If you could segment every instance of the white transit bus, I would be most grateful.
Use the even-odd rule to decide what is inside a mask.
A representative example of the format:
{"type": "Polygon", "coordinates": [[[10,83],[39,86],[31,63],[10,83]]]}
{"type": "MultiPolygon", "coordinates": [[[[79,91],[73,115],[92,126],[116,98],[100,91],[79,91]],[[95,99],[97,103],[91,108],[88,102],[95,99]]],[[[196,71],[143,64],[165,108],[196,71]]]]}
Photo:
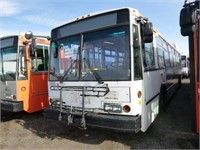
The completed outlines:
{"type": "Polygon", "coordinates": [[[88,126],[127,132],[131,132],[146,131],[158,114],[160,110],[169,100],[181,83],[180,54],[172,45],[168,43],[160,33],[154,28],[152,24],[135,9],[129,8],[121,8],[119,9],[111,10],[79,17],[73,21],[53,29],[51,32],[51,45],[48,88],[49,86],[49,98],[51,105],[44,110],[44,114],[47,118],[56,119],[60,121],[65,121],[70,125],[74,125],[86,129],[88,126]]]}

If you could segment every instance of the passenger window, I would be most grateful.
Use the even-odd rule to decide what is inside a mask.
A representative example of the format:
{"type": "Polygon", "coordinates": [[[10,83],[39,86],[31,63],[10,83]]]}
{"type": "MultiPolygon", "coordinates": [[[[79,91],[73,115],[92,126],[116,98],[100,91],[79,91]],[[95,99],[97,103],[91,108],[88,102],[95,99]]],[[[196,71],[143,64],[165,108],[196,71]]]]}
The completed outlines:
{"type": "Polygon", "coordinates": [[[166,68],[170,67],[170,60],[169,53],[168,49],[165,49],[164,54],[165,63],[165,67],[168,67],[166,68]]]}
{"type": "Polygon", "coordinates": [[[165,68],[164,61],[164,52],[163,48],[164,50],[163,45],[163,41],[158,35],[156,38],[156,46],[157,54],[158,64],[159,68],[165,68]]]}
{"type": "Polygon", "coordinates": [[[173,50],[169,45],[170,57],[170,66],[173,67],[174,67],[174,61],[173,50]]]}
{"type": "Polygon", "coordinates": [[[151,69],[155,68],[154,52],[154,51],[152,43],[146,43],[144,44],[143,57],[143,61],[145,69],[151,69]]]}

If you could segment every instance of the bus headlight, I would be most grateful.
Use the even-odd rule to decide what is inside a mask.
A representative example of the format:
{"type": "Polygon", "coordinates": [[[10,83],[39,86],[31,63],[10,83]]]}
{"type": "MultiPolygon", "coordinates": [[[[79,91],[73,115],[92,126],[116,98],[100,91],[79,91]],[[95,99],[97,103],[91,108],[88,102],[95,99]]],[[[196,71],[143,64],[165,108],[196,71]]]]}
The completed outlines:
{"type": "Polygon", "coordinates": [[[122,108],[121,105],[113,104],[105,103],[104,106],[104,111],[108,112],[112,112],[121,113],[122,112],[122,108]]]}
{"type": "Polygon", "coordinates": [[[16,100],[16,95],[7,95],[5,98],[9,100],[16,100]]]}

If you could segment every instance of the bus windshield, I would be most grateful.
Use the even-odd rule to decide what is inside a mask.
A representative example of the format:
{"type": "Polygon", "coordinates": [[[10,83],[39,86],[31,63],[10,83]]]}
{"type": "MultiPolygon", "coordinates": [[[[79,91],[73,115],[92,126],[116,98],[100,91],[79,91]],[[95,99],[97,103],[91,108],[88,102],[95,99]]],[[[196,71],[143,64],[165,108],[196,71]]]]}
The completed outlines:
{"type": "Polygon", "coordinates": [[[129,31],[129,26],[121,26],[119,27],[115,27],[98,31],[91,32],[85,33],[79,35],[58,40],[52,42],[51,47],[52,53],[51,57],[50,72],[50,80],[58,80],[58,77],[63,77],[64,81],[78,80],[85,81],[93,81],[100,80],[104,81],[109,80],[109,81],[116,80],[120,81],[125,80],[130,80],[130,57],[129,31]],[[57,46],[57,53],[58,53],[56,58],[55,55],[57,46]]]}
{"type": "Polygon", "coordinates": [[[16,71],[17,55],[17,47],[9,47],[11,48],[6,48],[1,50],[1,59],[2,65],[1,72],[5,79],[6,80],[16,80],[16,71]]]}

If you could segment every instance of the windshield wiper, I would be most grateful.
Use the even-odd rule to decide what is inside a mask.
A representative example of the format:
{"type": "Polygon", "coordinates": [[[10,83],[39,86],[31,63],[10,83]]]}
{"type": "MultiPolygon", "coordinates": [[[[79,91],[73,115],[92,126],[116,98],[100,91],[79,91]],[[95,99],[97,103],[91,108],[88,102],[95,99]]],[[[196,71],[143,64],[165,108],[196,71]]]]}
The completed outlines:
{"type": "MultiPolygon", "coordinates": [[[[78,60],[74,60],[72,64],[70,66],[65,72],[64,74],[60,79],[60,83],[64,82],[62,81],[68,78],[70,74],[71,70],[72,69],[74,65],[78,60]]],[[[86,62],[87,68],[89,68],[93,75],[98,82],[99,84],[103,84],[105,82],[103,82],[101,77],[100,76],[97,72],[97,71],[92,69],[88,67],[88,65],[86,62]]]]}
{"type": "Polygon", "coordinates": [[[61,79],[61,76],[57,75],[54,70],[52,71],[51,72],[52,68],[49,72],[49,74],[55,77],[59,80],[61,79]]]}
{"type": "Polygon", "coordinates": [[[70,66],[65,72],[63,76],[61,77],[60,82],[61,84],[65,78],[67,79],[69,77],[70,73],[69,73],[71,70],[73,66],[77,61],[78,60],[74,60],[72,64],[70,66]]]}
{"type": "MultiPolygon", "coordinates": [[[[99,84],[102,84],[105,83],[102,81],[102,79],[100,76],[97,72],[96,70],[93,70],[92,68],[88,67],[88,65],[85,60],[84,61],[88,69],[89,68],[89,70],[92,72],[93,75],[94,75],[95,79],[98,81],[99,84]]],[[[85,58],[84,58],[85,59],[85,58]]]]}
{"type": "Polygon", "coordinates": [[[95,78],[98,82],[99,84],[103,84],[105,82],[103,82],[101,77],[99,75],[96,70],[92,70],[90,67],[90,69],[93,74],[95,78]]]}

